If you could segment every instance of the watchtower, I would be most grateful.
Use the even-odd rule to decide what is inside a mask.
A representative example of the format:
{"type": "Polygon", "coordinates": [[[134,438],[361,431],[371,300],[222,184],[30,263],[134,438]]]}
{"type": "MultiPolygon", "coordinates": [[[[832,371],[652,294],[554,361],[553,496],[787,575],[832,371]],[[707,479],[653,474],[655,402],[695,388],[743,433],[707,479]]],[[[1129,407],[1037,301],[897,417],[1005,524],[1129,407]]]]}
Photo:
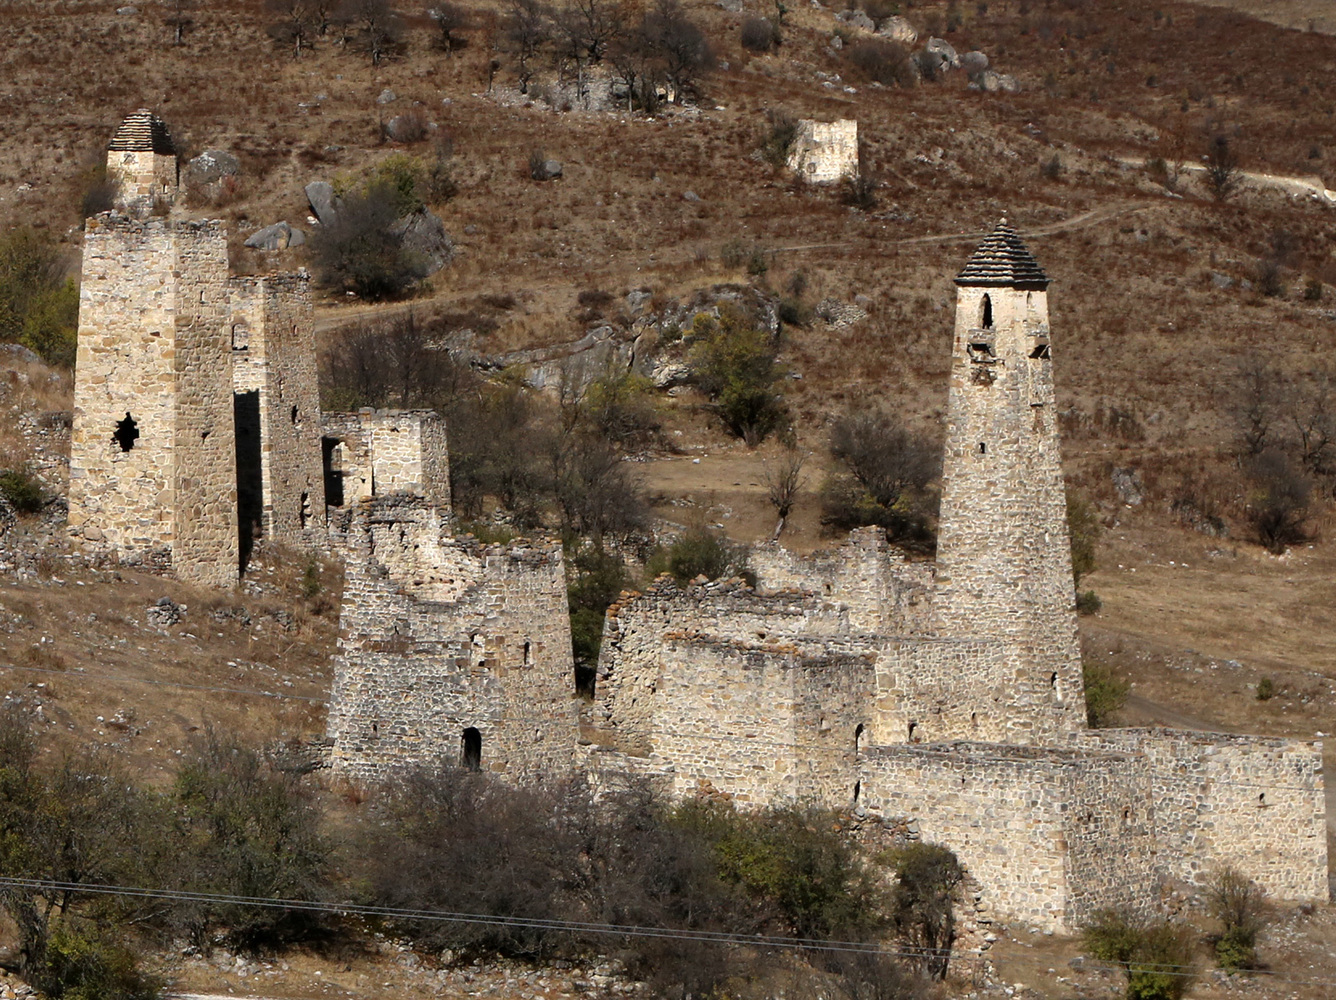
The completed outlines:
{"type": "Polygon", "coordinates": [[[69,530],[73,537],[125,560],[173,569],[180,577],[209,586],[230,587],[236,582],[238,565],[236,477],[226,235],[220,222],[172,222],[158,218],[140,220],[109,213],[87,220],[81,285],[70,467],[69,530]]]}
{"type": "Polygon", "coordinates": [[[160,200],[170,203],[176,198],[179,182],[177,152],[165,123],[148,109],[139,109],[124,120],[108,145],[107,162],[107,176],[117,187],[114,205],[118,210],[146,214],[160,200]]]}
{"type": "Polygon", "coordinates": [[[1083,694],[1066,505],[1055,410],[1047,289],[1051,282],[1015,230],[1004,219],[982,243],[955,280],[958,291],[943,470],[935,603],[938,634],[944,637],[985,639],[1005,645],[1016,667],[1006,701],[1044,716],[1033,731],[1084,728],[1083,694]]]}

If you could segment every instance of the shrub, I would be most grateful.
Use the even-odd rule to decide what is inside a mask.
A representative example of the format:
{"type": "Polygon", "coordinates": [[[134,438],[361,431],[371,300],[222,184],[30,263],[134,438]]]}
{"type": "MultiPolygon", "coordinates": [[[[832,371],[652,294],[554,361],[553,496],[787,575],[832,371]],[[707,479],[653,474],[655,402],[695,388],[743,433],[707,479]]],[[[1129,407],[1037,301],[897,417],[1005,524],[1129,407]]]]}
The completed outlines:
{"type": "Polygon", "coordinates": [[[1069,534],[1074,585],[1079,588],[1081,580],[1096,569],[1096,549],[1101,528],[1098,518],[1098,512],[1092,504],[1074,493],[1068,492],[1066,496],[1066,517],[1069,534]]]}
{"type": "Polygon", "coordinates": [[[427,183],[427,170],[420,159],[404,153],[394,153],[384,158],[369,171],[362,186],[362,195],[378,194],[389,199],[396,217],[406,216],[424,207],[423,193],[427,183]]]}
{"type": "Polygon", "coordinates": [[[955,935],[954,904],[957,891],[964,878],[964,871],[955,855],[946,847],[921,842],[912,844],[894,853],[891,859],[897,879],[893,900],[893,920],[899,937],[918,957],[914,962],[925,975],[938,980],[945,979],[955,935]]]}
{"type": "Polygon", "coordinates": [[[867,80],[888,85],[895,85],[906,88],[913,87],[918,82],[919,74],[907,48],[898,42],[878,39],[863,39],[845,48],[846,58],[867,80]]]}
{"type": "Polygon", "coordinates": [[[584,419],[604,437],[622,447],[648,444],[659,431],[661,424],[652,381],[628,370],[611,371],[589,385],[584,398],[584,419]]]}
{"type": "Polygon", "coordinates": [[[1096,614],[1102,609],[1102,601],[1093,589],[1084,591],[1078,591],[1076,595],[1075,606],[1078,615],[1087,616],[1096,614]]]}
{"type": "Polygon", "coordinates": [[[1306,524],[1312,485],[1284,454],[1276,449],[1267,449],[1250,461],[1247,472],[1253,488],[1247,515],[1260,544],[1275,555],[1283,554],[1288,547],[1307,540],[1306,524]]]}
{"type": "Polygon", "coordinates": [[[1323,295],[1323,283],[1316,279],[1311,278],[1306,280],[1303,292],[1303,300],[1310,302],[1321,302],[1323,295]]]}
{"type": "Polygon", "coordinates": [[[85,172],[82,180],[83,192],[80,198],[80,209],[81,217],[86,219],[110,210],[114,207],[118,189],[116,181],[107,175],[105,159],[98,156],[85,172]]]}
{"type": "Polygon", "coordinates": [[[0,471],[0,494],[17,512],[30,514],[40,512],[46,501],[46,495],[39,480],[24,468],[0,471]]]}
{"type": "Polygon", "coordinates": [[[1263,891],[1257,884],[1235,869],[1226,867],[1212,876],[1206,886],[1206,903],[1209,914],[1221,924],[1221,933],[1214,938],[1214,946],[1218,962],[1222,968],[1230,971],[1255,968],[1257,964],[1256,945],[1258,937],[1266,923],[1267,909],[1263,891]]]}
{"type": "Polygon", "coordinates": [[[861,172],[854,175],[845,177],[841,185],[840,193],[841,201],[847,205],[865,211],[870,211],[876,208],[877,204],[876,192],[878,187],[876,180],[867,172],[861,172]]]}
{"type": "Polygon", "coordinates": [[[747,257],[747,248],[741,240],[736,238],[726,242],[720,249],[720,260],[723,266],[731,270],[740,268],[747,257]]]}
{"type": "Polygon", "coordinates": [[[741,28],[741,44],[745,49],[755,52],[768,52],[777,46],[780,40],[778,30],[770,21],[764,18],[749,15],[744,21],[741,28]]]}
{"type": "Polygon", "coordinates": [[[1058,155],[1054,154],[1051,158],[1042,164],[1040,170],[1041,176],[1045,179],[1051,181],[1057,181],[1060,177],[1063,171],[1063,166],[1058,155]]]}
{"type": "Polygon", "coordinates": [[[1121,966],[1127,978],[1127,1000],[1181,1000],[1192,983],[1194,947],[1192,932],[1187,927],[1165,920],[1145,920],[1115,911],[1101,911],[1084,931],[1085,945],[1097,959],[1121,966]]]}
{"type": "Polygon", "coordinates": [[[351,194],[344,198],[336,219],[330,224],[317,229],[312,239],[315,264],[322,283],[334,289],[352,293],[365,300],[374,301],[403,297],[427,272],[426,263],[416,254],[405,248],[402,233],[395,226],[404,192],[391,185],[377,185],[363,194],[351,194]]]}
{"type": "Polygon", "coordinates": [[[1275,693],[1275,685],[1273,679],[1268,676],[1264,676],[1257,682],[1255,693],[1256,700],[1263,701],[1267,701],[1274,697],[1275,693]]]}
{"type": "Polygon", "coordinates": [[[754,447],[787,422],[787,408],[775,388],[783,372],[777,361],[776,347],[770,334],[751,323],[736,309],[724,307],[717,319],[704,314],[697,316],[691,333],[693,344],[690,353],[694,383],[711,398],[714,410],[728,429],[754,447]]]}
{"type": "Polygon", "coordinates": [[[701,576],[711,580],[732,576],[741,576],[754,584],[754,577],[746,563],[747,554],[745,548],[731,545],[724,536],[702,526],[695,526],[688,529],[665,550],[661,549],[648,561],[646,568],[651,577],[667,571],[680,583],[684,585],[701,576]]]}
{"type": "Polygon", "coordinates": [[[1207,185],[1214,199],[1221,202],[1226,201],[1236,193],[1242,182],[1242,172],[1236,155],[1230,145],[1228,137],[1222,134],[1214,134],[1208,138],[1206,160],[1206,175],[1207,185]]]}
{"type": "Polygon", "coordinates": [[[78,291],[73,281],[64,277],[65,268],[54,242],[48,237],[30,229],[17,229],[0,236],[0,342],[20,343],[39,354],[51,364],[70,366],[74,362],[78,309],[78,291]]]}
{"type": "Polygon", "coordinates": [[[1114,718],[1124,705],[1130,689],[1130,684],[1118,678],[1109,665],[1098,661],[1085,660],[1083,664],[1083,681],[1085,696],[1087,723],[1092,728],[1103,728],[1112,725],[1114,718]]]}
{"type": "Polygon", "coordinates": [[[154,1000],[159,996],[162,984],[154,977],[140,969],[136,955],[109,931],[81,921],[77,930],[68,919],[53,932],[46,953],[44,966],[34,976],[34,983],[49,1000],[154,1000]]]}

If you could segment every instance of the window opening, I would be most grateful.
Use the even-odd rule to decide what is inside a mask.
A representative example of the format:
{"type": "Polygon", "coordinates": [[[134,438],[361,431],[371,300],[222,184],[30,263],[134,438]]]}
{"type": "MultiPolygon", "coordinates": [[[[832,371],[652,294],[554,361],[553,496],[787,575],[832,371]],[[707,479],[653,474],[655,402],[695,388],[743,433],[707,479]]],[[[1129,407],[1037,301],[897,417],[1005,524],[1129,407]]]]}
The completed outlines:
{"type": "Polygon", "coordinates": [[[918,727],[918,723],[910,721],[908,725],[907,737],[910,742],[917,742],[916,731],[918,727]]]}
{"type": "Polygon", "coordinates": [[[1031,352],[1029,356],[1032,359],[1046,359],[1050,358],[1050,346],[1046,344],[1039,344],[1031,352]]]}
{"type": "Polygon", "coordinates": [[[1057,687],[1057,681],[1058,675],[1056,672],[1052,672],[1049,677],[1049,684],[1051,689],[1056,691],[1057,687]]]}
{"type": "Polygon", "coordinates": [[[118,422],[113,437],[114,441],[119,445],[122,452],[129,452],[134,446],[140,435],[137,424],[128,411],[124,419],[118,422]]]}
{"type": "Polygon", "coordinates": [[[980,442],[978,448],[980,455],[986,454],[986,443],[980,442]]]}
{"type": "Polygon", "coordinates": [[[853,801],[855,805],[859,805],[861,801],[861,779],[856,781],[853,792],[853,801]]]}
{"type": "Polygon", "coordinates": [[[243,323],[237,323],[232,326],[231,330],[233,351],[244,351],[248,350],[249,344],[249,329],[247,325],[243,323]]]}
{"type": "Polygon", "coordinates": [[[970,718],[971,727],[976,730],[978,725],[977,718],[977,713],[972,711],[970,718]]]}
{"type": "Polygon", "coordinates": [[[234,394],[234,419],[239,555],[239,570],[244,574],[257,539],[262,534],[264,498],[263,484],[260,403],[258,390],[234,394]]]}
{"type": "Polygon", "coordinates": [[[481,770],[482,737],[480,731],[473,727],[468,727],[462,733],[462,745],[461,764],[465,769],[476,772],[481,770]]]}
{"type": "Polygon", "coordinates": [[[325,500],[326,505],[339,507],[345,503],[344,491],[344,475],[342,464],[341,442],[337,438],[322,437],[322,453],[325,500]]]}
{"type": "Polygon", "coordinates": [[[854,737],[855,737],[855,754],[861,752],[861,744],[865,729],[865,725],[861,723],[856,726],[854,737]]]}
{"type": "Polygon", "coordinates": [[[1258,797],[1258,807],[1265,807],[1265,793],[1260,793],[1258,797]]]}
{"type": "Polygon", "coordinates": [[[298,407],[295,405],[291,407],[290,414],[290,420],[293,425],[297,425],[299,412],[298,407]]]}
{"type": "Polygon", "coordinates": [[[309,492],[303,491],[301,494],[301,501],[299,511],[300,524],[304,530],[307,526],[310,515],[310,505],[309,492]]]}
{"type": "Polygon", "coordinates": [[[526,667],[532,666],[532,648],[530,640],[526,640],[523,645],[523,665],[526,667]]]}
{"type": "Polygon", "coordinates": [[[987,329],[992,329],[994,325],[993,312],[991,297],[985,293],[982,300],[981,323],[982,328],[987,329]]]}

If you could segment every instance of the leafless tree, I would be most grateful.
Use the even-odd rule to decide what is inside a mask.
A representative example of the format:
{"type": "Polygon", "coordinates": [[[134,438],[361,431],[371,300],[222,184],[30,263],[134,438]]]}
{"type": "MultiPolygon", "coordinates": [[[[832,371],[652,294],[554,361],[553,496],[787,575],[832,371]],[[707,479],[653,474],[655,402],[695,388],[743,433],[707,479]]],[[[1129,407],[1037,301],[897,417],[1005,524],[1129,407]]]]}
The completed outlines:
{"type": "Polygon", "coordinates": [[[1222,202],[1226,201],[1236,193],[1242,182],[1242,172],[1239,166],[1237,156],[1230,144],[1229,138],[1222,133],[1215,133],[1209,137],[1206,158],[1206,177],[1208,186],[1215,200],[1222,202]]]}
{"type": "Polygon", "coordinates": [[[280,46],[291,47],[294,60],[300,58],[304,50],[313,47],[317,28],[317,23],[311,0],[266,0],[265,10],[277,17],[277,21],[269,26],[268,33],[280,46]]]}
{"type": "Polygon", "coordinates": [[[764,477],[769,502],[776,509],[778,521],[772,537],[777,540],[783,531],[787,519],[807,478],[803,472],[808,453],[801,451],[794,443],[786,447],[778,460],[774,463],[764,462],[764,477]]]}
{"type": "Polygon", "coordinates": [[[341,9],[341,16],[356,29],[359,46],[369,55],[374,65],[378,66],[383,60],[398,50],[402,43],[404,27],[401,19],[386,0],[346,0],[341,9]]]}
{"type": "Polygon", "coordinates": [[[1278,372],[1258,354],[1251,354],[1239,364],[1233,384],[1227,391],[1229,395],[1226,404],[1235,422],[1242,455],[1248,458],[1256,457],[1274,443],[1274,427],[1282,418],[1282,383],[1278,372]]]}
{"type": "Polygon", "coordinates": [[[646,38],[662,65],[664,74],[672,88],[671,101],[679,104],[688,90],[693,89],[697,79],[714,66],[714,53],[702,29],[688,15],[678,0],[658,0],[645,18],[643,30],[646,38]]]}
{"type": "Polygon", "coordinates": [[[1336,393],[1331,372],[1315,368],[1292,385],[1288,402],[1289,416],[1295,430],[1301,467],[1310,475],[1328,480],[1336,479],[1336,393]]]}
{"type": "Polygon", "coordinates": [[[437,45],[448,55],[463,44],[463,39],[457,34],[469,24],[468,12],[461,6],[448,0],[443,0],[428,10],[429,15],[435,24],[438,32],[437,45]]]}
{"type": "Polygon", "coordinates": [[[549,9],[539,0],[510,0],[505,27],[504,40],[517,62],[516,71],[522,94],[528,94],[528,84],[536,71],[534,63],[537,56],[549,42],[552,32],[552,21],[549,9]]]}
{"type": "Polygon", "coordinates": [[[186,31],[194,25],[194,19],[189,15],[193,5],[192,0],[169,0],[168,11],[164,21],[173,31],[174,45],[183,45],[186,31]]]}
{"type": "Polygon", "coordinates": [[[599,63],[606,57],[611,46],[626,28],[621,6],[608,0],[574,0],[573,10],[583,25],[582,31],[588,59],[593,63],[599,63]]]}

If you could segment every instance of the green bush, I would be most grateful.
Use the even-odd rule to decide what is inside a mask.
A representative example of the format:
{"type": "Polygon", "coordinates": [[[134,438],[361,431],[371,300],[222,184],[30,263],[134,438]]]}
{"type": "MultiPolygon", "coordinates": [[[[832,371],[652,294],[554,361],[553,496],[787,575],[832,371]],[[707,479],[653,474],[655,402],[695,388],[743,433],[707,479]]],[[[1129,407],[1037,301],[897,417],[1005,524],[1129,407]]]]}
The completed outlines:
{"type": "Polygon", "coordinates": [[[955,896],[964,876],[964,871],[954,853],[944,846],[919,842],[908,846],[894,853],[891,858],[897,881],[894,897],[893,919],[899,938],[919,956],[916,962],[921,972],[937,980],[945,979],[955,934],[954,907],[955,896]]]}
{"type": "Polygon", "coordinates": [[[1096,508],[1086,500],[1068,491],[1066,498],[1067,525],[1069,531],[1074,585],[1079,588],[1082,579],[1096,569],[1096,548],[1101,529],[1096,508]]]}
{"type": "Polygon", "coordinates": [[[647,574],[653,577],[665,572],[670,573],[682,586],[701,576],[711,580],[732,576],[741,576],[753,585],[756,579],[746,563],[746,552],[744,548],[731,545],[723,536],[702,526],[697,526],[689,529],[669,546],[654,553],[646,564],[647,574]]]}
{"type": "Polygon", "coordinates": [[[40,482],[27,469],[13,469],[0,472],[0,495],[19,513],[35,513],[41,510],[46,501],[46,496],[40,482]]]}
{"type": "Polygon", "coordinates": [[[161,982],[140,969],[136,954],[105,931],[90,924],[78,930],[65,923],[54,930],[48,944],[44,967],[34,976],[34,984],[51,1000],[154,1000],[161,992],[161,982]]]}
{"type": "Polygon", "coordinates": [[[1092,728],[1100,728],[1110,726],[1115,715],[1125,704],[1131,684],[1116,677],[1111,667],[1101,662],[1088,660],[1083,663],[1083,676],[1088,726],[1092,728]]]}
{"type": "Polygon", "coordinates": [[[1266,923],[1267,909],[1263,891],[1255,882],[1233,868],[1226,867],[1213,875],[1207,883],[1205,895],[1208,913],[1221,924],[1221,933],[1213,939],[1217,960],[1221,968],[1231,971],[1255,968],[1257,964],[1256,944],[1258,938],[1266,923]]]}
{"type": "Polygon", "coordinates": [[[1084,943],[1096,959],[1120,965],[1127,978],[1126,1000],[1182,1000],[1194,978],[1194,944],[1192,932],[1183,925],[1164,920],[1148,920],[1116,911],[1101,911],[1084,931],[1084,943]]]}
{"type": "Polygon", "coordinates": [[[1262,701],[1270,700],[1275,694],[1275,685],[1273,679],[1268,676],[1260,678],[1256,686],[1256,692],[1255,696],[1257,700],[1262,701]]]}
{"type": "Polygon", "coordinates": [[[770,334],[751,323],[736,309],[723,307],[717,320],[705,314],[697,316],[691,334],[693,342],[690,354],[695,384],[710,396],[715,411],[728,429],[754,448],[771,433],[787,423],[787,408],[775,388],[784,371],[777,361],[777,348],[770,334]]]}
{"type": "Polygon", "coordinates": [[[431,184],[431,175],[426,165],[419,159],[404,153],[396,153],[388,156],[370,170],[361,191],[364,196],[374,191],[389,192],[396,216],[401,217],[423,208],[426,200],[425,196],[431,184]]]}
{"type": "Polygon", "coordinates": [[[623,559],[615,553],[605,551],[601,546],[586,543],[568,558],[568,581],[567,590],[577,691],[590,698],[594,693],[595,672],[601,645],[607,609],[631,583],[623,559]]]}
{"type": "Polygon", "coordinates": [[[19,343],[37,353],[49,363],[68,367],[74,363],[78,312],[78,290],[74,282],[64,277],[64,267],[58,249],[50,238],[29,229],[18,229],[0,236],[0,342],[19,343]]]}
{"type": "Polygon", "coordinates": [[[1075,607],[1078,615],[1087,616],[1098,613],[1102,607],[1102,601],[1092,588],[1091,590],[1079,591],[1076,596],[1075,607]]]}
{"type": "Polygon", "coordinates": [[[403,297],[427,272],[426,262],[405,247],[402,233],[394,225],[401,214],[399,208],[406,200],[404,192],[392,179],[387,183],[373,186],[364,193],[345,196],[335,221],[317,229],[312,242],[314,259],[321,282],[332,289],[352,293],[368,302],[403,297]]]}

